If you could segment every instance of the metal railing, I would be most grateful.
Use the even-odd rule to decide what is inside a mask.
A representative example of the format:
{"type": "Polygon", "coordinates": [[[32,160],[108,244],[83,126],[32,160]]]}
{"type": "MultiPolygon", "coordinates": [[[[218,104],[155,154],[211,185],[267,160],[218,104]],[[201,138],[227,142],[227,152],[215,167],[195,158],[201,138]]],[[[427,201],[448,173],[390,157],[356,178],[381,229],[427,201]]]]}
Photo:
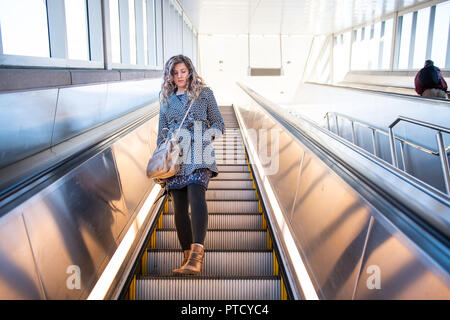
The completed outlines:
{"type": "MultiPolygon", "coordinates": [[[[440,158],[447,195],[450,195],[450,177],[448,161],[447,156],[447,148],[444,147],[444,143],[442,133],[444,132],[450,135],[450,129],[448,128],[409,118],[400,116],[394,122],[389,125],[389,129],[390,145],[393,165],[398,168],[398,162],[396,152],[395,141],[395,137],[393,131],[393,127],[397,124],[402,121],[429,128],[437,131],[436,137],[439,151],[438,154],[440,158]]],[[[402,156],[404,161],[404,152],[402,147],[402,156]]]]}
{"type": "Polygon", "coordinates": [[[371,134],[373,153],[376,157],[380,157],[377,146],[376,134],[377,132],[390,138],[390,146],[392,159],[392,163],[395,167],[400,169],[398,162],[395,144],[395,140],[399,141],[402,159],[403,171],[407,172],[405,150],[405,144],[432,155],[440,157],[443,171],[445,184],[447,195],[450,195],[450,177],[447,157],[442,155],[447,155],[450,149],[450,146],[444,147],[442,132],[450,133],[450,129],[409,118],[401,116],[394,121],[389,127],[389,132],[375,127],[346,115],[334,112],[327,112],[324,117],[327,121],[327,128],[331,132],[330,117],[334,117],[337,135],[341,136],[339,125],[338,117],[346,119],[351,122],[352,136],[352,143],[358,145],[355,129],[355,124],[367,128],[371,130],[371,134]],[[399,121],[405,121],[437,130],[438,151],[432,150],[408,140],[400,137],[396,137],[393,133],[393,128],[399,121]]]}

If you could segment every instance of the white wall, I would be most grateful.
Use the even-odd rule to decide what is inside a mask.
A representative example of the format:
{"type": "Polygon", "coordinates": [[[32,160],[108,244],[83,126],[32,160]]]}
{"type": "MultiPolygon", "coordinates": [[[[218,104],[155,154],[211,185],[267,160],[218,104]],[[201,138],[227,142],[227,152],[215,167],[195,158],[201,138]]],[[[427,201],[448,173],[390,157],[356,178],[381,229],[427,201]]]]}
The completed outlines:
{"type": "MultiPolygon", "coordinates": [[[[249,56],[248,47],[248,35],[199,35],[199,57],[200,61],[199,72],[214,92],[219,105],[231,105],[236,95],[235,83],[239,81],[247,84],[259,92],[264,92],[265,96],[275,102],[288,102],[292,100],[302,78],[305,65],[310,49],[312,36],[282,36],[282,57],[283,75],[270,77],[248,77],[249,56]]],[[[272,68],[281,66],[272,59],[266,60],[267,55],[280,57],[279,35],[275,37],[278,39],[274,41],[275,36],[254,36],[251,37],[259,40],[251,44],[250,66],[261,68],[272,68]]]]}

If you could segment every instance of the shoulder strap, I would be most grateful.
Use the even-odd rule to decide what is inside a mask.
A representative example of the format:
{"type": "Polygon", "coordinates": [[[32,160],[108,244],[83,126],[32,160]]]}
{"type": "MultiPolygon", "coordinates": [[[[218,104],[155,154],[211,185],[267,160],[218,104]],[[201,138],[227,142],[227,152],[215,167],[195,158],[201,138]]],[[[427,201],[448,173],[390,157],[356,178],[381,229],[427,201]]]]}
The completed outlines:
{"type": "Polygon", "coordinates": [[[180,125],[175,135],[175,138],[177,138],[179,133],[186,118],[193,104],[194,100],[193,98],[190,103],[189,107],[180,125]]]}

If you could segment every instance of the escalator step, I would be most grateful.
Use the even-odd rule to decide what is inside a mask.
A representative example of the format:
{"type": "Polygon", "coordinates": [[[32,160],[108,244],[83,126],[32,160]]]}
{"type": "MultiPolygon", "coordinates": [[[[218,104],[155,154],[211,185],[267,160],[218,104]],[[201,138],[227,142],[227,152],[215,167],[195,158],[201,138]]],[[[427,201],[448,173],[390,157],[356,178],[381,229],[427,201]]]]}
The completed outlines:
{"type": "Polygon", "coordinates": [[[221,179],[225,179],[242,180],[251,179],[251,175],[250,172],[219,172],[218,176],[212,179],[220,180],[221,179]]]}
{"type": "Polygon", "coordinates": [[[246,165],[219,165],[221,166],[217,166],[219,172],[227,172],[231,171],[235,172],[239,171],[244,172],[250,172],[249,169],[250,168],[246,165]]]}
{"type": "MultiPolygon", "coordinates": [[[[254,201],[248,200],[231,201],[221,200],[208,200],[207,203],[208,213],[258,213],[259,208],[259,204],[257,200],[252,200],[254,201]]],[[[169,200],[169,213],[174,213],[173,202],[169,200]]],[[[230,180],[226,182],[231,182],[230,180]]]]}
{"type": "Polygon", "coordinates": [[[281,297],[281,282],[279,277],[230,278],[230,279],[194,277],[167,278],[161,277],[155,278],[151,277],[138,277],[136,283],[136,299],[155,300],[279,300],[281,297]]]}
{"type": "MultiPolygon", "coordinates": [[[[205,243],[205,249],[212,250],[263,250],[267,249],[267,232],[264,230],[240,231],[232,230],[208,230],[206,234],[205,243]]],[[[177,235],[175,230],[169,229],[170,230],[160,229],[156,231],[156,249],[181,249],[177,235]]]]}
{"type": "Polygon", "coordinates": [[[247,160],[245,159],[236,159],[238,160],[232,159],[217,159],[216,162],[217,165],[229,165],[236,164],[243,165],[247,164],[247,160]]]}
{"type": "MultiPolygon", "coordinates": [[[[201,274],[203,276],[273,276],[273,255],[272,251],[268,250],[264,251],[205,251],[204,262],[201,274]]],[[[180,267],[183,260],[183,254],[181,250],[177,251],[173,250],[148,250],[147,259],[147,275],[171,275],[173,269],[180,267]]]]}
{"type": "Polygon", "coordinates": [[[237,180],[233,181],[221,180],[216,180],[212,179],[209,183],[208,188],[219,189],[235,189],[237,188],[242,189],[246,189],[253,188],[253,181],[251,180],[237,180]]]}
{"type": "MultiPolygon", "coordinates": [[[[237,229],[241,230],[248,229],[255,229],[262,228],[263,223],[261,214],[234,215],[208,214],[208,229],[228,229],[232,230],[237,229]]],[[[164,214],[163,217],[163,228],[175,228],[174,215],[172,214],[164,214]]]]}
{"type": "Polygon", "coordinates": [[[255,190],[251,189],[230,190],[222,189],[213,189],[209,188],[206,193],[206,200],[256,200],[256,195],[255,190]]]}

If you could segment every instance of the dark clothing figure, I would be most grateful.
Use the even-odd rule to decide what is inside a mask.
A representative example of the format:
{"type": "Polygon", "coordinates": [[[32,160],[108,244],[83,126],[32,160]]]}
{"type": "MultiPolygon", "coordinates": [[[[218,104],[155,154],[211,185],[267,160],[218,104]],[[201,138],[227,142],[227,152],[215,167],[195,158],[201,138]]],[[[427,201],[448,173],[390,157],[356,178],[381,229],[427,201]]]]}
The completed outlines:
{"type": "Polygon", "coordinates": [[[446,82],[441,73],[440,69],[434,65],[433,61],[427,60],[424,67],[417,74],[415,78],[415,90],[419,95],[428,97],[432,97],[447,98],[446,92],[448,88],[446,82]]]}

